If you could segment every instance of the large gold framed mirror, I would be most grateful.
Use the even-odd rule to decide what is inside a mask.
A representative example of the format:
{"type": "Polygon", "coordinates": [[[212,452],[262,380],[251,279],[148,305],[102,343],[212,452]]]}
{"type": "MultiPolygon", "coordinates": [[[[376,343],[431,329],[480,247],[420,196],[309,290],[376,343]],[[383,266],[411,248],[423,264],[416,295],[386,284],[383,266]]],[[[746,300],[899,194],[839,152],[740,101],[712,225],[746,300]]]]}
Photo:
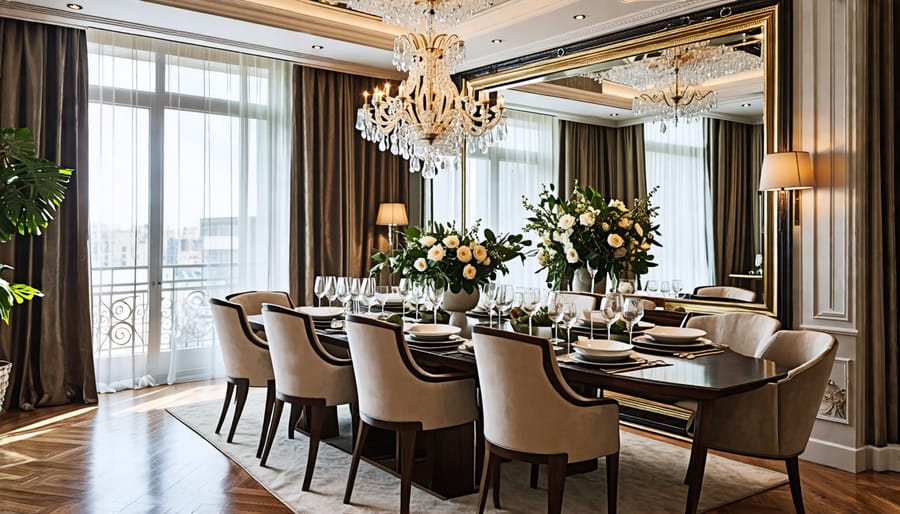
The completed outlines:
{"type": "MultiPolygon", "coordinates": [[[[715,50],[759,62],[758,70],[750,66],[732,68],[720,62],[706,67],[715,69],[694,99],[698,104],[709,100],[710,91],[715,91],[717,114],[708,115],[715,118],[757,118],[759,164],[748,165],[757,180],[763,155],[783,147],[785,130],[780,98],[784,84],[779,57],[779,9],[776,4],[736,13],[730,8],[722,8],[680,27],[635,36],[583,50],[562,48],[546,59],[526,59],[463,73],[462,77],[475,89],[504,94],[511,108],[528,108],[529,99],[541,95],[603,105],[619,112],[626,110],[633,123],[656,121],[661,130],[675,130],[679,123],[677,108],[672,115],[664,112],[673,97],[692,94],[672,86],[667,100],[659,96],[666,86],[658,86],[656,91],[648,93],[633,75],[652,67],[651,63],[667,58],[672,62],[681,62],[677,56],[685,52],[715,50]],[[753,114],[734,111],[754,104],[753,114]],[[636,98],[643,99],[641,107],[631,101],[636,98]]],[[[753,301],[721,300],[707,297],[669,298],[664,301],[667,309],[706,312],[752,310],[778,315],[780,308],[775,285],[779,283],[778,251],[775,224],[775,194],[758,193],[757,187],[747,185],[743,190],[731,183],[731,187],[749,200],[728,219],[715,221],[750,227],[751,234],[743,237],[756,239],[754,244],[744,244],[742,239],[722,236],[726,230],[719,227],[710,232],[711,244],[726,248],[733,241],[735,252],[742,254],[741,264],[730,264],[731,268],[717,271],[716,285],[734,286],[757,292],[753,301]]],[[[659,219],[664,238],[667,224],[678,221],[659,219]]],[[[689,72],[684,64],[681,75],[689,72]]]]}

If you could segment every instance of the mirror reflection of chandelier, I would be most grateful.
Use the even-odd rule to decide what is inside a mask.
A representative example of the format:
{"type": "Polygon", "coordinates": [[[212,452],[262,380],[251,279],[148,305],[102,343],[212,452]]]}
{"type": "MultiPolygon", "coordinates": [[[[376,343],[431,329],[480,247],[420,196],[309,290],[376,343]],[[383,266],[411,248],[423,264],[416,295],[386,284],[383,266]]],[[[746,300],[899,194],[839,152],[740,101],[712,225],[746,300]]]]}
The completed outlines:
{"type": "Polygon", "coordinates": [[[648,117],[661,122],[664,131],[666,121],[673,121],[677,127],[679,120],[692,121],[698,119],[702,113],[715,109],[718,105],[718,95],[716,91],[702,87],[703,83],[714,79],[747,71],[760,69],[762,65],[761,57],[729,46],[721,45],[710,46],[706,41],[664,49],[657,56],[647,56],[601,72],[590,73],[585,75],[599,82],[607,80],[632,87],[640,93],[633,101],[633,114],[639,117],[648,117]]]}
{"type": "Polygon", "coordinates": [[[421,171],[423,178],[434,178],[439,172],[459,170],[464,139],[470,151],[478,149],[484,152],[491,145],[504,139],[506,135],[503,98],[492,99],[484,90],[476,98],[471,88],[462,93],[451,79],[451,74],[465,60],[464,43],[454,34],[437,33],[461,22],[477,11],[491,5],[493,0],[353,0],[347,3],[352,8],[381,16],[384,22],[398,24],[420,33],[409,33],[395,38],[393,62],[399,71],[408,71],[408,77],[401,82],[394,96],[389,83],[364,94],[364,105],[357,111],[356,128],[366,140],[377,143],[381,151],[389,151],[410,161],[410,172],[421,171]]]}

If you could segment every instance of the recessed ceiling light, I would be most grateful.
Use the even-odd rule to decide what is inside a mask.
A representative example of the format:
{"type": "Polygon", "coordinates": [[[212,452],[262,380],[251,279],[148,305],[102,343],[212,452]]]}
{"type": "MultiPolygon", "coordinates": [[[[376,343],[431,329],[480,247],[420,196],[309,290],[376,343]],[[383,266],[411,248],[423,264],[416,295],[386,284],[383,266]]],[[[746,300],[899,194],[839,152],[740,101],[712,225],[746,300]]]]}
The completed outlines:
{"type": "Polygon", "coordinates": [[[323,50],[324,48],[324,46],[316,44],[317,45],[312,45],[312,49],[315,50],[323,50]]]}
{"type": "Polygon", "coordinates": [[[620,115],[621,114],[617,113],[613,112],[615,113],[610,113],[610,116],[613,117],[619,117],[620,115]]]}
{"type": "Polygon", "coordinates": [[[73,3],[67,3],[66,7],[72,10],[79,11],[83,9],[83,6],[79,4],[73,3]]]}
{"type": "Polygon", "coordinates": [[[583,14],[576,14],[578,15],[574,15],[573,18],[575,20],[583,20],[587,18],[587,15],[583,14]]]}
{"type": "Polygon", "coordinates": [[[504,43],[502,39],[493,39],[492,38],[491,43],[496,44],[504,43]]]}
{"type": "Polygon", "coordinates": [[[752,107],[752,103],[746,102],[741,104],[741,107],[746,108],[752,107]]]}

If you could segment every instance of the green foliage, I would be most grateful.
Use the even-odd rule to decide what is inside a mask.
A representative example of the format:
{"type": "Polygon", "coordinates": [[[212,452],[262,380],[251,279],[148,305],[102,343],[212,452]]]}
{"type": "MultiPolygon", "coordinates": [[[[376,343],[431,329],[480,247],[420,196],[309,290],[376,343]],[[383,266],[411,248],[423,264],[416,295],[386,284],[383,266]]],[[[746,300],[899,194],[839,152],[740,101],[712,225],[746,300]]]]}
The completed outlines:
{"type": "MultiPolygon", "coordinates": [[[[0,242],[7,242],[17,235],[41,235],[63,200],[72,171],[58,166],[52,162],[35,156],[35,145],[31,131],[25,128],[2,128],[0,132],[0,242]]],[[[43,295],[36,289],[26,284],[12,283],[0,278],[0,317],[7,323],[13,306],[43,295]]],[[[0,264],[0,273],[12,267],[0,264]]]]}
{"type": "Polygon", "coordinates": [[[371,257],[376,263],[370,272],[375,273],[387,266],[392,273],[399,273],[408,278],[414,283],[440,288],[446,288],[455,293],[464,290],[470,294],[477,287],[497,279],[498,274],[505,274],[509,271],[505,263],[515,258],[525,259],[523,248],[531,244],[522,234],[511,234],[498,235],[486,228],[482,239],[478,237],[480,223],[476,222],[472,229],[457,229],[454,224],[430,223],[427,228],[411,227],[401,236],[404,243],[400,249],[389,253],[377,252],[371,257]]]}

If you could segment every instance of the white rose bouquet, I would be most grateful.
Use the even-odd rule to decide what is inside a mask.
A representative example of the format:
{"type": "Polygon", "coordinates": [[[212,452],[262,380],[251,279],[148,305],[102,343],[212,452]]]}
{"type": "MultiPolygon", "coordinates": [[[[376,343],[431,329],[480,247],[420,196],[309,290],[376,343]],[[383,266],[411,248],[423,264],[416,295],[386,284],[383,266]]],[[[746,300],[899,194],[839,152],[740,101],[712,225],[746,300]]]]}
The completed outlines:
{"type": "Polygon", "coordinates": [[[536,206],[523,197],[523,206],[533,214],[528,220],[525,230],[537,232],[540,238],[535,254],[539,263],[548,273],[547,282],[550,287],[557,288],[564,282],[571,282],[575,270],[589,263],[602,274],[607,274],[616,279],[625,272],[641,275],[647,273],[649,268],[657,266],[650,252],[653,246],[661,246],[657,239],[659,226],[652,221],[659,209],[650,203],[656,188],[645,198],[635,200],[634,207],[630,209],[620,200],[606,201],[602,195],[590,186],[582,187],[576,183],[572,196],[568,199],[555,196],[553,184],[543,188],[536,206]]]}
{"type": "Polygon", "coordinates": [[[483,237],[478,237],[480,221],[471,228],[459,230],[453,224],[429,223],[427,228],[411,227],[401,236],[405,242],[400,249],[389,253],[377,252],[371,257],[376,263],[371,272],[375,273],[387,265],[392,273],[400,273],[415,283],[428,284],[455,292],[462,290],[471,293],[477,287],[496,279],[498,273],[506,274],[508,270],[505,263],[517,257],[524,260],[523,248],[532,244],[521,235],[497,235],[485,228],[483,237]]]}

